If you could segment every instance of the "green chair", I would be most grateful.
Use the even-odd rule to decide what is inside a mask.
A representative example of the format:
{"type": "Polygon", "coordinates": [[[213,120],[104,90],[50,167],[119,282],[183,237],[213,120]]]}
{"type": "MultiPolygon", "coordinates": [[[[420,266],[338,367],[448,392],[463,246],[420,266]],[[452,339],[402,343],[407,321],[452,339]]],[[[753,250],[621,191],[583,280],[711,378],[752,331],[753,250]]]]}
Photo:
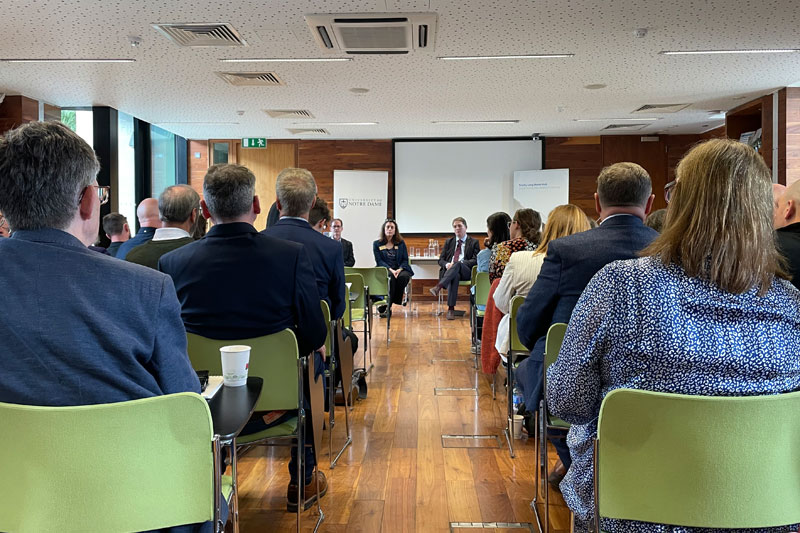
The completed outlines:
{"type": "MultiPolygon", "coordinates": [[[[328,391],[329,413],[328,436],[330,468],[333,469],[346,448],[352,443],[351,432],[349,420],[349,409],[346,389],[344,385],[345,379],[352,382],[352,349],[349,353],[350,365],[340,363],[341,354],[336,352],[333,340],[337,331],[341,336],[340,320],[331,320],[330,309],[326,301],[320,300],[321,308],[327,327],[327,333],[325,342],[328,364],[325,370],[325,375],[328,380],[328,391]],[[332,452],[332,446],[333,430],[335,426],[335,379],[337,366],[342,373],[343,385],[343,393],[345,397],[346,441],[334,459],[332,452]],[[349,374],[344,373],[346,365],[349,369],[349,374]]],[[[343,343],[339,342],[340,348],[343,343]]]]}
{"type": "Polygon", "coordinates": [[[602,517],[702,528],[762,528],[800,523],[800,392],[776,395],[741,397],[711,397],[661,393],[640,390],[618,389],[608,393],[601,404],[595,448],[595,468],[596,522],[602,517]]]}
{"type": "Polygon", "coordinates": [[[362,275],[367,293],[367,302],[370,325],[369,329],[371,338],[372,326],[372,310],[374,306],[387,305],[387,345],[390,341],[390,328],[391,314],[388,312],[391,308],[389,289],[389,273],[387,268],[377,266],[375,267],[345,267],[345,274],[357,273],[362,275]],[[369,298],[374,296],[383,298],[375,302],[369,298]]]}
{"type": "MultiPolygon", "coordinates": [[[[537,438],[540,454],[540,463],[537,469],[537,491],[539,490],[538,473],[542,469],[541,482],[545,497],[545,526],[544,533],[549,533],[549,490],[547,486],[547,482],[549,475],[549,468],[547,458],[547,444],[548,430],[569,430],[570,424],[559,418],[550,415],[547,405],[546,398],[547,384],[546,380],[547,370],[557,359],[567,327],[566,323],[555,323],[550,326],[546,338],[542,376],[542,398],[539,405],[537,438]]],[[[538,497],[538,492],[531,504],[538,522],[539,518],[538,509],[535,505],[538,497]]]]}
{"type": "MultiPolygon", "coordinates": [[[[345,272],[345,282],[351,284],[350,288],[350,292],[356,295],[356,299],[349,303],[350,307],[348,313],[349,326],[354,332],[363,334],[363,346],[365,362],[364,366],[366,372],[366,355],[369,351],[371,361],[372,352],[369,340],[371,323],[368,305],[368,288],[365,284],[363,275],[357,273],[349,273],[345,272]],[[355,322],[363,322],[362,329],[357,330],[353,327],[355,322]]],[[[346,320],[345,325],[348,325],[346,320]]]]}
{"type": "Polygon", "coordinates": [[[489,274],[486,272],[477,272],[477,267],[473,267],[473,286],[475,287],[474,300],[474,304],[470,307],[471,315],[472,347],[475,354],[475,367],[477,370],[480,355],[479,344],[478,327],[479,319],[483,319],[485,315],[485,308],[488,302],[488,298],[491,285],[489,282],[489,274]],[[483,310],[477,308],[483,306],[483,310]]]}
{"type": "Polygon", "coordinates": [[[0,470],[4,489],[0,504],[0,530],[19,533],[48,531],[105,533],[152,530],[213,520],[220,532],[224,525],[219,522],[219,495],[222,490],[227,499],[232,493],[231,477],[219,475],[219,440],[213,436],[211,416],[205,399],[194,393],[179,393],[118,403],[68,407],[43,407],[0,403],[0,470]]]}
{"type": "MultiPolygon", "coordinates": [[[[477,272],[477,266],[473,266],[471,272],[471,279],[467,280],[459,281],[459,287],[464,286],[471,287],[475,285],[475,281],[477,272]]],[[[442,290],[447,290],[443,289],[438,292],[437,307],[437,316],[440,316],[442,313],[443,299],[443,294],[442,290]]],[[[457,316],[461,316],[465,313],[462,311],[456,311],[457,316]]]]}
{"type": "MultiPolygon", "coordinates": [[[[530,351],[520,342],[517,330],[516,322],[519,309],[524,302],[525,297],[520,295],[514,295],[510,301],[509,306],[509,352],[506,354],[507,358],[507,425],[504,431],[511,458],[515,457],[513,441],[513,417],[514,413],[513,404],[514,376],[514,372],[521,362],[530,355],[530,351]]],[[[486,279],[488,283],[488,273],[486,273],[486,279]]],[[[494,393],[494,382],[493,385],[492,383],[494,393]]]]}
{"type": "MultiPolygon", "coordinates": [[[[255,408],[255,412],[264,411],[287,410],[298,411],[296,416],[281,424],[257,433],[238,436],[231,444],[233,454],[239,446],[251,445],[290,446],[298,449],[298,481],[302,480],[303,450],[308,445],[305,427],[306,412],[303,402],[304,380],[308,380],[313,427],[313,437],[317,458],[321,449],[323,414],[323,392],[322,379],[314,381],[314,371],[313,356],[299,357],[295,334],[289,328],[277,333],[256,338],[235,340],[217,340],[187,333],[189,358],[195,370],[208,370],[211,375],[222,375],[220,349],[224,345],[247,345],[251,347],[249,375],[263,378],[263,388],[255,408]]],[[[301,493],[304,484],[300,481],[297,515],[297,530],[300,531],[300,521],[305,495],[301,493]]],[[[318,497],[317,504],[319,514],[317,528],[325,518],[318,497]]]]}

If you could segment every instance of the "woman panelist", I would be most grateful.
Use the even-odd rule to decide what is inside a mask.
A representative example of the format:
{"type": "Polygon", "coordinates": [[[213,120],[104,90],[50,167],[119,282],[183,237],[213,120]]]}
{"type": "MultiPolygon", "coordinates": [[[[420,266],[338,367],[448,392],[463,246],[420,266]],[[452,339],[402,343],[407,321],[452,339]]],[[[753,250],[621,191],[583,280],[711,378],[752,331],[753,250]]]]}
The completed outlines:
{"type": "MultiPolygon", "coordinates": [[[[373,250],[376,266],[386,267],[389,272],[389,299],[390,305],[387,313],[391,314],[391,303],[402,304],[404,291],[413,275],[413,271],[410,266],[408,253],[406,245],[398,229],[396,222],[392,219],[386,219],[382,227],[379,239],[373,243],[373,250]]],[[[385,307],[381,306],[377,309],[382,314],[387,311],[385,307]]]]}

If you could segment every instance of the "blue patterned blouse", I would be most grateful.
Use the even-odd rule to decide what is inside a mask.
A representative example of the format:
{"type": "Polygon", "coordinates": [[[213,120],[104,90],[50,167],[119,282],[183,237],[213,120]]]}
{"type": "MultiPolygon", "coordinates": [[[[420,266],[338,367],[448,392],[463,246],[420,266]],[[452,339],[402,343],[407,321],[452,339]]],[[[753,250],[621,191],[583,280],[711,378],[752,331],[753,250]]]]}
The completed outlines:
{"type": "MultiPolygon", "coordinates": [[[[611,389],[626,388],[709,396],[732,396],[774,394],[800,389],[800,292],[786,280],[775,280],[764,297],[754,288],[743,294],[731,294],[704,280],[687,276],[678,265],[665,266],[655,257],[613,262],[596,274],[583,293],[574,310],[557,361],[548,369],[547,400],[552,413],[572,423],[567,439],[573,463],[561,485],[563,497],[576,516],[576,524],[593,518],[593,461],[592,440],[596,436],[597,420],[602,399],[611,389]]],[[[618,520],[603,520],[602,529],[612,533],[648,532],[653,533],[701,531],[697,529],[618,520]]],[[[787,531],[785,526],[774,531],[787,531]]]]}

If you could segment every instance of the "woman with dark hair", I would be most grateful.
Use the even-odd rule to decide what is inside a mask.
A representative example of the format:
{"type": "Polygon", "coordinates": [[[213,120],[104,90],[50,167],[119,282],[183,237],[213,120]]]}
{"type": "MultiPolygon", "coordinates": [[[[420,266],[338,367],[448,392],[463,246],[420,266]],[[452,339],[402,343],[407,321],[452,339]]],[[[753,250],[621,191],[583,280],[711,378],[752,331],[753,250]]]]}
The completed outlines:
{"type": "MultiPolygon", "coordinates": [[[[593,440],[597,434],[597,419],[603,398],[612,390],[624,388],[703,396],[744,396],[777,394],[800,389],[800,293],[791,285],[776,247],[772,223],[771,172],[755,149],[730,139],[714,139],[693,147],[677,166],[677,183],[671,191],[663,233],[636,259],[612,262],[593,276],[574,309],[556,362],[548,369],[546,397],[550,412],[572,424],[567,439],[572,463],[560,486],[566,503],[575,515],[575,531],[588,531],[594,514],[593,473],[593,440]]],[[[600,529],[609,533],[699,531],[684,527],[603,518],[600,529]]],[[[796,531],[797,526],[757,529],[757,531],[796,531]]],[[[708,427],[709,432],[735,429],[708,427]]],[[[731,531],[702,528],[702,532],[731,531]]],[[[712,454],[701,460],[714,461],[712,454]]]]}
{"type": "MultiPolygon", "coordinates": [[[[407,248],[394,219],[389,218],[383,223],[379,238],[373,244],[373,253],[377,266],[387,267],[389,274],[389,296],[390,306],[387,312],[391,314],[391,303],[402,304],[404,291],[413,275],[413,271],[409,264],[407,248]]],[[[383,314],[387,310],[381,306],[378,310],[383,314]]]]}
{"type": "Polygon", "coordinates": [[[537,211],[527,208],[516,210],[513,218],[508,226],[511,239],[496,245],[491,255],[489,271],[490,281],[501,278],[506,265],[512,253],[519,251],[532,251],[536,249],[541,237],[541,216],[537,211]]]}
{"type": "Polygon", "coordinates": [[[477,272],[488,272],[490,262],[491,254],[497,244],[509,240],[510,236],[508,226],[511,221],[511,217],[506,212],[496,212],[489,216],[486,221],[487,227],[487,237],[484,242],[484,249],[480,250],[477,255],[477,272]]]}

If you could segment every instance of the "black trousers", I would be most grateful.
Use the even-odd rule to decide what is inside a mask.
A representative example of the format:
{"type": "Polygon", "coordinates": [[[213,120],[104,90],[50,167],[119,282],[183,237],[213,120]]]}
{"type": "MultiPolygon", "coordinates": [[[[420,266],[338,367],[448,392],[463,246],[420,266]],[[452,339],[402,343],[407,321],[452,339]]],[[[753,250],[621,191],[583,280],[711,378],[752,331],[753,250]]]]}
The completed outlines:
{"type": "Polygon", "coordinates": [[[458,262],[445,272],[439,282],[439,286],[448,290],[447,299],[448,307],[454,307],[456,304],[458,296],[458,285],[460,281],[471,280],[471,269],[466,266],[463,262],[458,262]]]}
{"type": "Polygon", "coordinates": [[[389,285],[390,299],[391,303],[402,304],[404,290],[408,284],[412,277],[412,274],[402,269],[396,278],[390,273],[389,285]]]}

